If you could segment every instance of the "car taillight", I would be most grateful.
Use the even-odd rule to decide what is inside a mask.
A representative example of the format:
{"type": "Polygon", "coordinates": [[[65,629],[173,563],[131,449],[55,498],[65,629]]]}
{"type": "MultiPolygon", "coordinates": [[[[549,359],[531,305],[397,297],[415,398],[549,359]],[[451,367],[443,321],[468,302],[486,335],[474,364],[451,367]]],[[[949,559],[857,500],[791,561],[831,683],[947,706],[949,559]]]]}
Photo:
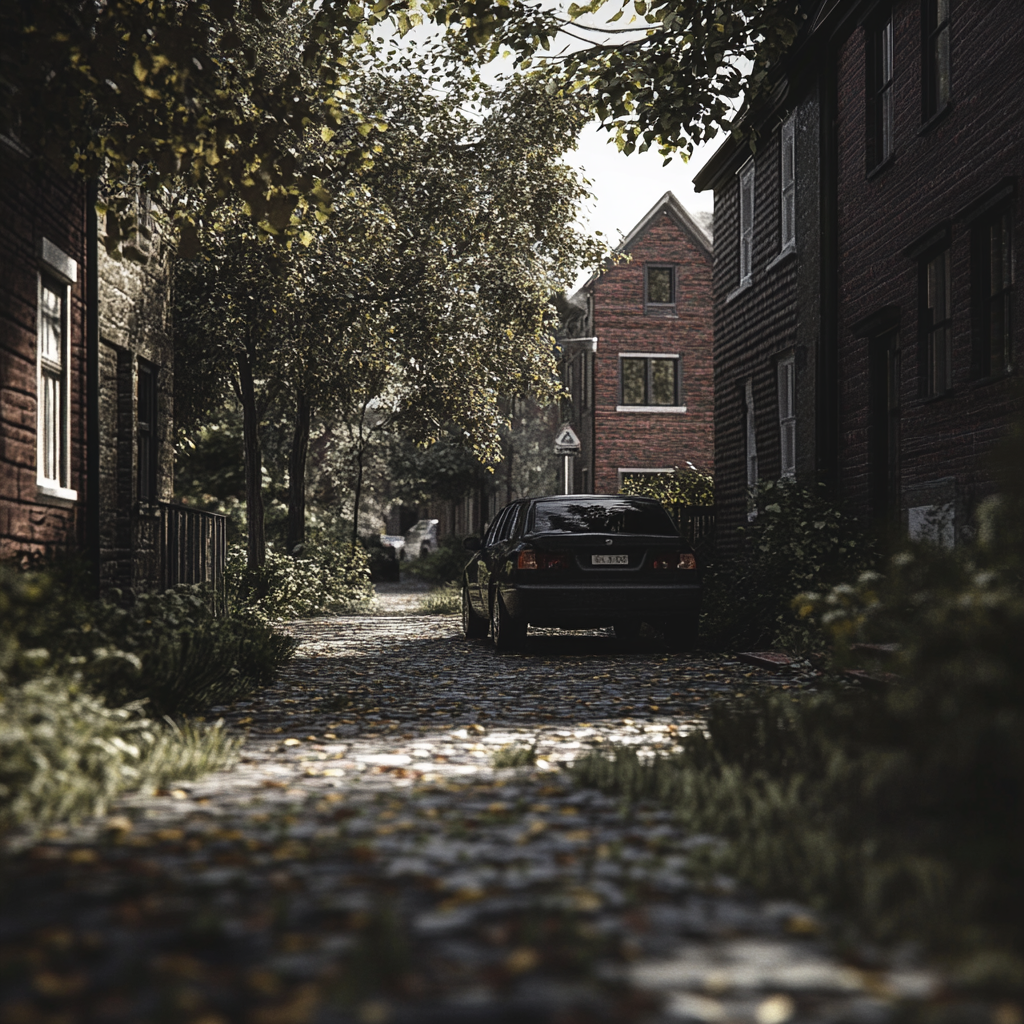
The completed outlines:
{"type": "Polygon", "coordinates": [[[697,568],[695,556],[690,552],[673,551],[669,552],[657,552],[652,557],[652,569],[681,569],[692,570],[697,568]]]}
{"type": "Polygon", "coordinates": [[[541,552],[531,549],[524,549],[519,553],[517,561],[517,569],[556,569],[569,567],[569,560],[567,555],[560,553],[541,552]]]}

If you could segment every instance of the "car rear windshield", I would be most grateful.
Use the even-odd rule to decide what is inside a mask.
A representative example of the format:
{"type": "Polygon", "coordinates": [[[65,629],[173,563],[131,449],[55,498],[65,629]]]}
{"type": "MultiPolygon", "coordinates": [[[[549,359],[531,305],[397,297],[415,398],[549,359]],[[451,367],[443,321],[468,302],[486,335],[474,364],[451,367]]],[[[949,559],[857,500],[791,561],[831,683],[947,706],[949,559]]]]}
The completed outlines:
{"type": "Polygon", "coordinates": [[[605,500],[567,499],[563,501],[546,501],[533,506],[532,532],[641,534],[664,536],[676,536],[675,526],[665,510],[659,504],[626,498],[605,500]]]}

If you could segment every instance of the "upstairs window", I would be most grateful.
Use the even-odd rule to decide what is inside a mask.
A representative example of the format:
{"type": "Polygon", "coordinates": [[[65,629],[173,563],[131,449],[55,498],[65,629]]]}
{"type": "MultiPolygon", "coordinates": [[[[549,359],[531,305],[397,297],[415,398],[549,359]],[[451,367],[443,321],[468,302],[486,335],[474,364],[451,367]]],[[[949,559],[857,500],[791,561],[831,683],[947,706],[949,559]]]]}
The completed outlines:
{"type": "Polygon", "coordinates": [[[620,409],[634,409],[675,407],[679,405],[679,356],[622,354],[620,358],[621,400],[620,409]]]}
{"type": "Polygon", "coordinates": [[[1010,208],[1005,208],[977,223],[972,231],[974,252],[972,281],[973,303],[975,314],[975,375],[981,377],[1001,375],[1012,370],[1011,319],[1013,284],[1012,216],[1010,208]]]}
{"type": "Polygon", "coordinates": [[[782,125],[780,135],[781,148],[780,167],[780,197],[781,207],[780,230],[781,249],[785,250],[795,246],[796,238],[796,148],[795,111],[782,125]]]}
{"type": "Polygon", "coordinates": [[[795,357],[789,354],[777,363],[777,374],[780,446],[780,477],[791,478],[796,475],[796,416],[795,393],[795,357]]]}
{"type": "Polygon", "coordinates": [[[924,391],[926,396],[942,395],[952,387],[952,320],[950,274],[950,252],[947,246],[923,261],[921,274],[922,312],[921,316],[924,380],[924,391]]]}
{"type": "Polygon", "coordinates": [[[923,78],[923,120],[927,121],[941,112],[949,103],[951,96],[951,51],[950,0],[924,0],[922,18],[923,40],[923,58],[922,62],[923,78]]]}
{"type": "Polygon", "coordinates": [[[867,168],[869,172],[887,161],[893,152],[894,99],[893,28],[892,16],[890,12],[885,20],[868,29],[866,39],[866,80],[867,168]]]}
{"type": "Polygon", "coordinates": [[[672,267],[647,266],[646,270],[647,282],[647,295],[646,300],[648,304],[669,304],[674,303],[674,276],[672,267]]]}
{"type": "Polygon", "coordinates": [[[140,502],[151,503],[157,500],[158,439],[157,430],[157,380],[156,367],[139,359],[138,372],[136,413],[137,465],[137,497],[140,502]]]}
{"type": "Polygon", "coordinates": [[[739,275],[741,287],[751,283],[754,233],[754,201],[755,167],[752,159],[739,172],[739,275]]]}

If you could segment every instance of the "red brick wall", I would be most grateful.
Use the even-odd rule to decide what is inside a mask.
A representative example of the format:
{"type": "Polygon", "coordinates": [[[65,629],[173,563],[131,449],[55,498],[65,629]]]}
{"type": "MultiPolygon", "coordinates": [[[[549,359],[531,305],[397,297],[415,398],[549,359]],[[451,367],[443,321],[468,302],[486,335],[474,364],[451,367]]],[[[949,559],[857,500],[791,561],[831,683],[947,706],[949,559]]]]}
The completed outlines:
{"type": "Polygon", "coordinates": [[[1019,192],[1024,153],[1024,9],[1018,0],[959,0],[952,8],[952,107],[944,118],[922,133],[920,2],[903,0],[894,4],[895,123],[893,162],[872,178],[865,166],[864,33],[857,28],[840,49],[838,123],[839,187],[839,256],[840,488],[849,508],[864,514],[868,509],[869,443],[868,342],[851,331],[851,326],[884,306],[899,306],[902,356],[901,403],[902,411],[901,506],[914,505],[913,490],[940,478],[955,477],[957,526],[963,525],[974,503],[992,488],[985,457],[1018,406],[1019,374],[990,381],[971,380],[970,218],[960,212],[1007,175],[1017,176],[1018,194],[1013,207],[1017,278],[1014,309],[1014,363],[1020,367],[1023,312],[1019,277],[1024,233],[1019,192]],[[918,262],[903,251],[933,227],[951,221],[953,340],[953,391],[935,400],[922,399],[919,386],[918,262]]]}
{"type": "Polygon", "coordinates": [[[85,191],[83,185],[63,181],[41,170],[0,140],[0,238],[0,559],[28,553],[43,553],[83,543],[85,486],[85,333],[84,310],[86,268],[85,259],[85,191]],[[71,440],[71,487],[78,490],[79,501],[71,508],[47,502],[36,493],[36,387],[37,274],[40,269],[39,248],[43,236],[79,263],[77,282],[71,286],[70,390],[71,440]]]}
{"type": "Polygon", "coordinates": [[[712,358],[712,262],[670,214],[663,211],[630,246],[631,261],[608,270],[592,285],[594,302],[593,330],[599,342],[594,362],[594,493],[617,493],[619,467],[658,468],[685,466],[687,459],[703,470],[714,470],[714,388],[712,358]],[[651,413],[615,412],[620,399],[619,352],[673,353],[681,356],[681,397],[687,408],[687,413],[651,413]],[[644,315],[644,266],[646,262],[677,265],[676,317],[644,315]]]}

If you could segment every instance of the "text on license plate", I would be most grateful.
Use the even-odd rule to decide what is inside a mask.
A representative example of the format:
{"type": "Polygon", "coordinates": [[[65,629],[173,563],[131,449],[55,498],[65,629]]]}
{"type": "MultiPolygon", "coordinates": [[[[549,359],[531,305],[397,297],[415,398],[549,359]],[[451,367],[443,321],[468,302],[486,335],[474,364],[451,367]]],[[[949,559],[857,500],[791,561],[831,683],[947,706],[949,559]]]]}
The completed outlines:
{"type": "Polygon", "coordinates": [[[628,565],[630,557],[626,554],[596,554],[591,556],[592,565],[628,565]]]}

